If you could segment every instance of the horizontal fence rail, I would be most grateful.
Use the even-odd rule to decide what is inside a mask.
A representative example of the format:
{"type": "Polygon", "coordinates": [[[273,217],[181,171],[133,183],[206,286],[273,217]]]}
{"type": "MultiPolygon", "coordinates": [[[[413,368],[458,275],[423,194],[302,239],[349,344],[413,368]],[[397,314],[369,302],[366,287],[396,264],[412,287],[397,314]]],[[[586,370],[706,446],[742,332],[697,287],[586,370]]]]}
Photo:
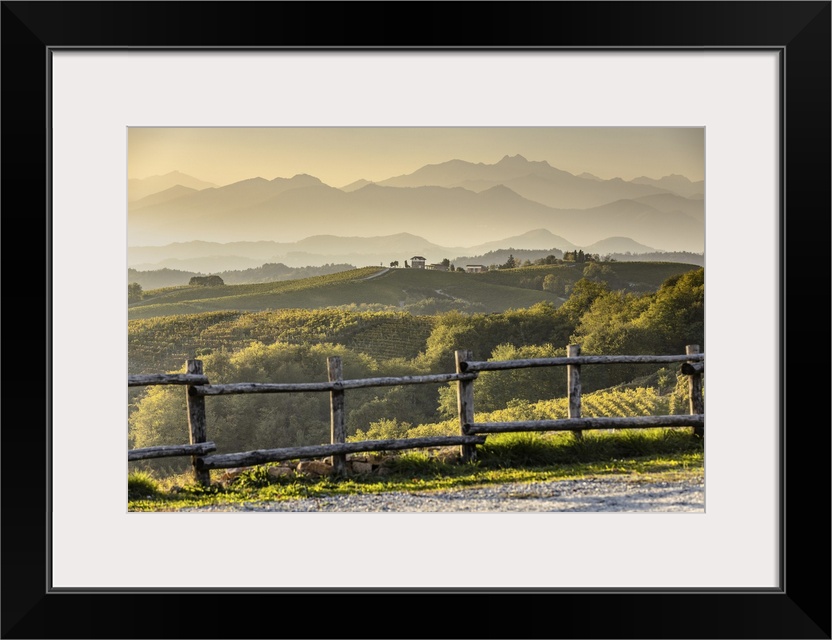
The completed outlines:
{"type": "Polygon", "coordinates": [[[358,442],[252,451],[239,453],[216,455],[200,459],[198,466],[202,469],[214,469],[231,468],[305,458],[315,458],[341,454],[397,450],[470,444],[485,444],[486,436],[435,436],[406,439],[372,440],[358,442]]]}
{"type": "Polygon", "coordinates": [[[364,388],[420,384],[453,382],[463,379],[467,380],[476,378],[476,373],[464,374],[451,373],[419,376],[391,377],[340,380],[324,382],[308,383],[241,383],[210,385],[195,387],[194,393],[201,396],[261,393],[325,392],[364,388]]]}
{"type": "Polygon", "coordinates": [[[649,355],[641,356],[585,356],[523,359],[498,361],[469,361],[461,363],[462,371],[469,372],[505,370],[522,368],[596,364],[622,364],[626,363],[647,364],[654,364],[684,362],[692,359],[699,360],[704,359],[704,353],[695,358],[685,355],[653,356],[649,355]]]}
{"type": "Polygon", "coordinates": [[[169,445],[134,449],[128,452],[128,461],[133,461],[146,459],[181,456],[192,455],[203,455],[217,450],[217,448],[214,442],[205,442],[192,445],[169,445]]]}
{"type": "Polygon", "coordinates": [[[697,427],[704,426],[704,415],[665,415],[661,416],[614,417],[571,418],[554,420],[519,421],[513,422],[492,422],[474,423],[467,426],[467,433],[474,434],[537,431],[572,431],[576,430],[652,428],[661,427],[697,427]]]}
{"type": "Polygon", "coordinates": [[[661,427],[692,427],[695,436],[704,437],[704,402],[702,388],[704,357],[697,345],[687,345],[685,355],[580,355],[580,345],[567,345],[567,357],[521,359],[498,361],[476,361],[469,350],[455,351],[456,373],[343,380],[341,358],[327,358],[327,381],[306,383],[236,383],[211,385],[200,360],[187,360],[185,374],[157,374],[128,376],[128,387],[155,385],[186,385],[186,401],[190,443],[128,450],[128,461],[190,455],[196,481],[204,485],[210,484],[210,470],[246,466],[297,459],[328,457],[335,473],[345,474],[347,454],[459,445],[462,461],[476,461],[476,446],[484,444],[488,434],[513,432],[570,431],[579,439],[585,430],[638,429],[661,427]],[[330,392],[331,440],[329,444],[207,455],[217,449],[215,443],[207,440],[205,397],[259,393],[304,393],[309,392],[330,392]],[[347,443],[344,404],[345,392],[353,389],[420,384],[441,384],[456,381],[460,435],[360,441],[347,443]],[[663,364],[681,363],[680,372],[688,377],[690,412],[686,415],[615,417],[582,417],[581,412],[581,366],[588,365],[630,364],[663,364]],[[564,419],[499,422],[476,422],[474,418],[474,383],[480,372],[539,367],[560,367],[567,367],[568,417],[564,419]]]}
{"type": "Polygon", "coordinates": [[[128,387],[156,385],[201,385],[208,384],[209,380],[207,376],[203,375],[187,374],[150,374],[148,375],[138,375],[128,376],[128,387]]]}

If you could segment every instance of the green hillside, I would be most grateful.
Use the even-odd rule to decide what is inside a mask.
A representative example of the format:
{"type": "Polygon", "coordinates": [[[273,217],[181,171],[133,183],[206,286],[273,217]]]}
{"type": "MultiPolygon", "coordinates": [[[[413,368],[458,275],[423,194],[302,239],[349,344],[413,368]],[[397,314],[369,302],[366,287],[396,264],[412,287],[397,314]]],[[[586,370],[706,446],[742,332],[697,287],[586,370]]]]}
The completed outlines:
{"type": "Polygon", "coordinates": [[[657,290],[665,280],[674,276],[700,269],[699,265],[675,262],[611,262],[602,264],[609,267],[622,283],[626,284],[628,289],[642,292],[653,291],[657,290]]]}
{"type": "Polygon", "coordinates": [[[512,308],[526,307],[543,301],[558,302],[557,298],[548,292],[526,289],[511,285],[496,284],[483,279],[480,274],[453,273],[413,269],[395,269],[385,272],[377,267],[368,267],[329,275],[290,281],[243,285],[228,285],[213,287],[187,286],[146,292],[144,299],[129,306],[129,319],[136,319],[217,311],[258,311],[272,309],[316,309],[357,305],[378,305],[387,309],[405,309],[418,314],[429,314],[454,309],[487,312],[497,312],[512,308]]]}
{"type": "MultiPolygon", "coordinates": [[[[650,291],[657,291],[664,275],[694,270],[674,263],[636,264],[591,265],[546,265],[473,274],[405,269],[384,270],[375,267],[297,281],[211,287],[176,287],[149,292],[144,300],[131,306],[128,330],[129,366],[132,374],[179,370],[187,358],[224,350],[233,353],[253,343],[338,344],[380,360],[417,358],[421,352],[429,354],[423,364],[443,371],[452,369],[451,353],[454,348],[473,348],[483,358],[499,343],[565,345],[572,332],[590,347],[598,340],[596,329],[621,320],[623,300],[606,311],[600,307],[595,315],[586,315],[592,300],[603,290],[574,284],[585,273],[604,278],[629,290],[633,281],[642,286],[659,281],[650,291]],[[577,298],[559,309],[563,300],[552,291],[542,291],[532,288],[539,281],[567,291],[582,289],[577,298]],[[553,315],[555,308],[565,313],[553,315]]],[[[635,328],[628,335],[642,335],[635,328]]]]}
{"type": "Polygon", "coordinates": [[[698,269],[698,265],[674,262],[619,262],[591,263],[568,263],[549,265],[538,265],[509,269],[492,270],[481,274],[475,274],[480,280],[494,284],[535,289],[542,289],[548,286],[550,290],[562,294],[577,281],[583,277],[606,281],[613,290],[621,289],[633,292],[643,292],[656,291],[667,278],[698,269]]]}

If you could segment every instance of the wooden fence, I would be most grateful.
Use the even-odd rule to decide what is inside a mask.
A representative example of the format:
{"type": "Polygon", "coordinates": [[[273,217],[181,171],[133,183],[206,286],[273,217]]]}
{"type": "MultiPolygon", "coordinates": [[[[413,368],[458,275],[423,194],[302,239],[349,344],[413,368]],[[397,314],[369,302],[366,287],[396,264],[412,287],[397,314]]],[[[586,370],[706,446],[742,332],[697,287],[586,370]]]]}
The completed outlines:
{"type": "Polygon", "coordinates": [[[330,457],[335,474],[345,474],[347,454],[374,451],[386,451],[443,446],[460,446],[463,461],[476,460],[476,445],[485,443],[487,434],[526,431],[570,431],[580,438],[585,430],[669,427],[692,427],[695,435],[704,437],[704,402],[702,388],[704,357],[697,345],[687,345],[685,354],[659,356],[645,355],[581,356],[579,345],[568,345],[566,357],[492,361],[475,361],[470,350],[455,351],[456,372],[452,373],[416,376],[343,379],[341,357],[327,358],[328,381],[308,383],[243,383],[211,385],[199,359],[188,360],[186,374],[160,374],[128,376],[128,387],[155,385],[185,385],[190,440],[189,444],[142,448],[128,451],[128,461],[177,456],[191,456],[196,481],[204,485],[210,484],[210,470],[245,466],[296,459],[330,457]],[[217,446],[207,438],[205,397],[257,393],[293,393],[328,392],[330,396],[331,444],[262,450],[208,456],[217,446]],[[352,389],[419,384],[438,384],[456,381],[460,435],[346,442],[345,391],[352,389]],[[581,417],[581,367],[587,365],[628,364],[665,364],[682,362],[681,372],[689,377],[689,415],[636,416],[632,417],[581,417]],[[553,367],[566,366],[568,387],[568,419],[507,422],[476,422],[474,418],[474,383],[480,372],[535,367],[553,367]]]}

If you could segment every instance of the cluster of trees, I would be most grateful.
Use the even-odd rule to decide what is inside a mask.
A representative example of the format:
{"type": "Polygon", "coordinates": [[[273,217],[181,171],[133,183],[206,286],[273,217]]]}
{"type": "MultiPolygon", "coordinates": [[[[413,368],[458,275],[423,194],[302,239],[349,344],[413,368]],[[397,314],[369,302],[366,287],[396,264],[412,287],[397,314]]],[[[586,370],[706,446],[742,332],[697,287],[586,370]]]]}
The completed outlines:
{"type": "Polygon", "coordinates": [[[543,258],[538,258],[533,261],[528,259],[524,260],[521,260],[514,257],[512,252],[508,257],[505,262],[496,265],[492,265],[491,269],[503,270],[508,269],[512,269],[533,266],[562,264],[566,258],[560,259],[551,254],[543,258]]]}
{"type": "Polygon", "coordinates": [[[141,284],[134,282],[128,283],[128,303],[136,302],[142,300],[143,296],[143,290],[141,284]]]}
{"type": "Polygon", "coordinates": [[[582,263],[594,261],[600,261],[600,256],[597,254],[584,253],[580,248],[579,250],[570,252],[564,252],[563,260],[566,262],[570,262],[582,263]]]}
{"type": "MultiPolygon", "coordinates": [[[[413,375],[454,371],[454,350],[470,349],[477,360],[565,356],[566,344],[580,343],[584,354],[681,354],[686,344],[698,344],[704,349],[704,269],[700,269],[669,278],[654,293],[638,294],[612,289],[602,278],[603,270],[575,282],[565,303],[558,307],[548,302],[495,314],[450,312],[438,315],[420,353],[415,357],[375,357],[348,345],[333,342],[301,343],[277,342],[267,345],[257,340],[236,351],[217,349],[203,356],[205,371],[212,383],[325,381],[327,356],[341,356],[345,378],[413,375]]],[[[222,452],[324,443],[329,439],[329,404],[327,394],[256,394],[214,398],[207,402],[209,436],[222,452]]],[[[376,430],[400,430],[415,424],[426,433],[456,414],[456,395],[452,385],[433,390],[423,385],[351,390],[346,395],[348,435],[354,436],[376,430]]],[[[534,368],[481,373],[475,385],[475,405],[478,412],[512,407],[516,410],[566,395],[566,376],[563,368],[534,368]]],[[[181,387],[149,387],[136,402],[129,418],[131,448],[187,442],[185,404],[181,387]]],[[[655,365],[627,365],[589,366],[582,369],[582,383],[586,394],[643,378],[667,392],[675,389],[670,372],[655,365]]]]}
{"type": "MultiPolygon", "coordinates": [[[[518,349],[554,345],[558,353],[565,353],[566,344],[580,343],[585,354],[680,354],[686,344],[698,344],[704,348],[704,268],[668,278],[658,291],[650,294],[636,294],[612,289],[605,283],[582,278],[575,283],[566,302],[557,308],[552,303],[540,303],[527,309],[513,310],[498,314],[476,314],[446,313],[439,318],[427,341],[420,361],[431,371],[448,371],[453,369],[452,352],[457,349],[471,349],[478,360],[491,357],[499,345],[509,345],[518,349]]],[[[601,367],[589,367],[583,375],[586,388],[600,388],[632,379],[634,370],[624,365],[617,365],[617,373],[593,385],[591,371],[605,369],[601,367]]]]}
{"type": "Polygon", "coordinates": [[[551,265],[558,264],[562,263],[562,259],[557,258],[555,255],[551,254],[543,258],[539,258],[529,263],[536,266],[543,265],[551,265]]]}
{"type": "Polygon", "coordinates": [[[217,275],[211,275],[207,276],[194,276],[188,281],[189,286],[219,286],[225,284],[222,278],[217,275]]]}
{"type": "Polygon", "coordinates": [[[574,263],[580,263],[599,262],[601,259],[599,254],[584,253],[581,249],[574,251],[565,251],[562,258],[558,258],[552,254],[533,260],[517,260],[512,253],[504,263],[491,267],[498,269],[510,269],[544,265],[562,264],[567,262],[574,263]]]}
{"type": "Polygon", "coordinates": [[[444,267],[449,271],[454,272],[455,268],[454,264],[450,262],[449,258],[444,258],[439,264],[444,267]]]}

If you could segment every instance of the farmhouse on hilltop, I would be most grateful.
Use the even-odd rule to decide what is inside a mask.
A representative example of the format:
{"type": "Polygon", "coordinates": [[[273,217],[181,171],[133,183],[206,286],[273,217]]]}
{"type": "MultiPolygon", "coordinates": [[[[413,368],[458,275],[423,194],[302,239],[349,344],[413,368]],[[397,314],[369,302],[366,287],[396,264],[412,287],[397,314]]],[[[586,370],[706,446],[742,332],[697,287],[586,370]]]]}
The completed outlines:
{"type": "Polygon", "coordinates": [[[411,267],[418,269],[425,269],[426,258],[419,256],[415,256],[411,258],[411,267]]]}
{"type": "Polygon", "coordinates": [[[488,271],[488,267],[484,265],[466,265],[465,270],[468,273],[477,273],[484,272],[488,271]]]}

